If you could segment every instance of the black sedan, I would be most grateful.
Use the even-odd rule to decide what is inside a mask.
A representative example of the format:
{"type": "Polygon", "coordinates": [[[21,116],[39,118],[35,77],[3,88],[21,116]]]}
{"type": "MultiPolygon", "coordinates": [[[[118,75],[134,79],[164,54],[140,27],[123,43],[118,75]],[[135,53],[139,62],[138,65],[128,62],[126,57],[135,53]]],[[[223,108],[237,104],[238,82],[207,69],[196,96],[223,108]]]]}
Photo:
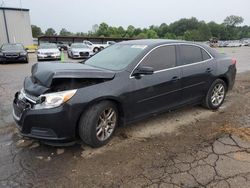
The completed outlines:
{"type": "Polygon", "coordinates": [[[8,44],[3,44],[0,49],[0,63],[10,63],[17,62],[28,63],[28,54],[26,50],[22,44],[16,43],[6,43],[8,44]]]}
{"type": "Polygon", "coordinates": [[[228,91],[233,88],[236,72],[236,60],[230,58],[205,45],[180,41],[158,40],[135,40],[115,44],[95,55],[83,64],[77,63],[37,63],[32,68],[32,75],[24,80],[24,87],[21,91],[16,93],[13,105],[13,116],[19,127],[22,135],[48,142],[67,142],[80,138],[86,143],[94,147],[99,147],[107,143],[110,139],[118,125],[126,124],[167,111],[191,104],[201,104],[207,108],[214,110],[219,108],[222,104],[228,91]]]}

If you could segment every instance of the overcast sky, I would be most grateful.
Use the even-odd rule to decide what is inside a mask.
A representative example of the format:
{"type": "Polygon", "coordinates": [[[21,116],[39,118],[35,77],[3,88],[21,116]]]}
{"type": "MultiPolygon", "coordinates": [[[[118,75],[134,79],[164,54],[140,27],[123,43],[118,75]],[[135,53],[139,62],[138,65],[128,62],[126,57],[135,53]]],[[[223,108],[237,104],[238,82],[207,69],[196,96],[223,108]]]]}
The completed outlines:
{"type": "Polygon", "coordinates": [[[236,15],[241,16],[245,19],[244,24],[246,25],[250,25],[250,0],[170,0],[92,0],[20,0],[8,0],[0,0],[0,6],[2,1],[4,1],[4,6],[19,7],[22,3],[22,8],[30,8],[31,23],[40,26],[44,30],[49,27],[52,27],[58,31],[62,28],[65,28],[73,32],[86,32],[92,29],[92,25],[105,22],[113,26],[120,26],[127,27],[128,25],[132,25],[136,27],[147,27],[151,25],[159,25],[164,22],[168,24],[182,18],[196,17],[200,20],[211,21],[222,23],[225,17],[231,15],[236,15]]]}

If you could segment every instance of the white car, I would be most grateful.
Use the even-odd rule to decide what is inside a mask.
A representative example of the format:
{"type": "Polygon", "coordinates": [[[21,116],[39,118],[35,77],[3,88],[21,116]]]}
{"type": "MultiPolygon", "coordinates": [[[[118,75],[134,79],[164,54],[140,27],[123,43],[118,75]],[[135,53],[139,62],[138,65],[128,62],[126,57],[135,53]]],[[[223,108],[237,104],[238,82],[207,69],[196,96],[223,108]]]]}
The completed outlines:
{"type": "Polygon", "coordinates": [[[68,57],[71,58],[87,58],[92,57],[90,56],[94,55],[94,53],[92,49],[87,45],[83,43],[73,43],[68,49],[68,57]]]}
{"type": "Polygon", "coordinates": [[[115,44],[117,42],[112,41],[108,41],[104,44],[95,44],[89,41],[86,40],[82,42],[87,45],[91,48],[94,53],[96,53],[111,45],[115,44]]]}
{"type": "Polygon", "coordinates": [[[47,60],[61,60],[61,54],[58,48],[57,49],[57,45],[53,43],[43,43],[38,47],[37,54],[37,59],[38,61],[47,60]]]}

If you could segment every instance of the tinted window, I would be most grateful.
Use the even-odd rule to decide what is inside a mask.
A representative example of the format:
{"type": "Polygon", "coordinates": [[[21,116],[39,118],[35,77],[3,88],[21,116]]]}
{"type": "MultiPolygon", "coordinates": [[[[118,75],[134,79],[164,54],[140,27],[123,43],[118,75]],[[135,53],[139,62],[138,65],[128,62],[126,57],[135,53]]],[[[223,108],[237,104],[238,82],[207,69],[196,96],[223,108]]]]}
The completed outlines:
{"type": "Polygon", "coordinates": [[[142,65],[147,66],[153,67],[154,71],[162,70],[165,69],[175,67],[176,59],[175,50],[175,46],[163,46],[165,47],[161,47],[154,50],[143,60],[142,65]]]}
{"type": "Polygon", "coordinates": [[[199,62],[203,61],[201,48],[200,48],[196,46],[188,45],[181,45],[180,48],[180,56],[182,65],[183,65],[199,62]]]}
{"type": "Polygon", "coordinates": [[[211,58],[205,50],[201,49],[202,50],[202,54],[203,60],[207,60],[211,58]]]}

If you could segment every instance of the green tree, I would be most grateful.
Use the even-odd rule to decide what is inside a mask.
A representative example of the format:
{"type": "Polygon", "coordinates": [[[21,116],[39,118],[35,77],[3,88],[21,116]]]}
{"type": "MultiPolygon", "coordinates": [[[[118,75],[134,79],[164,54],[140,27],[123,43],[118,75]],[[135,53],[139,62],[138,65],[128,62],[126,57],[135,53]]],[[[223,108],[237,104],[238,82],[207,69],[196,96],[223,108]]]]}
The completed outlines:
{"type": "Polygon", "coordinates": [[[224,21],[224,23],[226,26],[230,26],[234,27],[243,23],[244,21],[244,19],[240,16],[232,15],[227,17],[226,17],[224,21]]]}
{"type": "Polygon", "coordinates": [[[69,36],[73,35],[71,32],[64,28],[62,28],[59,34],[59,35],[64,36],[69,36]]]}
{"type": "Polygon", "coordinates": [[[189,30],[193,30],[198,29],[200,23],[199,22],[196,18],[193,17],[189,19],[181,19],[169,25],[169,30],[172,34],[173,33],[178,36],[183,36],[185,32],[189,30]]]}
{"type": "Polygon", "coordinates": [[[33,38],[37,38],[39,36],[43,35],[43,33],[40,27],[39,27],[35,25],[31,25],[32,32],[33,38]]]}
{"type": "Polygon", "coordinates": [[[108,24],[104,23],[101,23],[99,26],[99,27],[96,33],[97,33],[97,36],[109,37],[109,35],[108,31],[109,27],[108,24]]]}
{"type": "Polygon", "coordinates": [[[45,32],[45,35],[52,36],[53,36],[57,35],[56,31],[52,28],[48,28],[45,32]]]}
{"type": "Polygon", "coordinates": [[[198,29],[199,34],[196,39],[196,40],[201,41],[208,41],[212,36],[210,29],[206,23],[204,22],[202,23],[201,24],[198,29]]]}
{"type": "Polygon", "coordinates": [[[152,30],[154,29],[150,29],[146,32],[147,38],[154,39],[159,38],[156,32],[157,31],[152,30]]]}
{"type": "Polygon", "coordinates": [[[175,34],[168,32],[164,35],[165,40],[166,39],[176,39],[177,38],[175,34]]]}

